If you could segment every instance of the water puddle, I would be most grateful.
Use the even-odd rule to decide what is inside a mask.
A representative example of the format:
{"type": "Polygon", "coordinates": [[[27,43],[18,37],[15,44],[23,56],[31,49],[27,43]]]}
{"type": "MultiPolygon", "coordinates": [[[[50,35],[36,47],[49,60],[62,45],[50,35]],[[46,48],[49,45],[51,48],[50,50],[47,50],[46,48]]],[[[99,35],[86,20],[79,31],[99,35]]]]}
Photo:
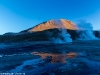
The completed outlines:
{"type": "Polygon", "coordinates": [[[43,53],[33,52],[30,54],[37,55],[41,56],[41,59],[47,61],[47,62],[56,63],[66,63],[66,60],[64,59],[70,58],[74,58],[78,56],[78,54],[73,52],[68,53],[64,54],[60,54],[50,53],[43,53]]]}

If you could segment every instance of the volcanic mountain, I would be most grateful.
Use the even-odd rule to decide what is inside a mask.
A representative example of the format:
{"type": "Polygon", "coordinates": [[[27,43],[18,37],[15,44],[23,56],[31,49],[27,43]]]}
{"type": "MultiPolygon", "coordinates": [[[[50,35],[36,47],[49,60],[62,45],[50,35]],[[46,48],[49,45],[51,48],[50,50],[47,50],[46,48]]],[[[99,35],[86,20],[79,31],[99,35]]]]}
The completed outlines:
{"type": "Polygon", "coordinates": [[[46,22],[44,22],[40,24],[36,25],[36,26],[26,30],[22,31],[23,32],[35,32],[42,31],[50,29],[61,28],[71,30],[78,30],[79,29],[77,25],[76,25],[72,22],[68,20],[62,19],[53,19],[55,20],[50,20],[46,22]]]}
{"type": "Polygon", "coordinates": [[[59,39],[65,41],[63,40],[68,37],[69,37],[73,40],[76,40],[77,38],[81,38],[83,39],[87,37],[94,37],[95,34],[96,37],[100,37],[99,34],[99,32],[98,31],[94,31],[94,34],[91,33],[93,32],[87,31],[81,31],[81,28],[79,26],[68,20],[62,19],[52,19],[54,20],[50,20],[39,24],[33,27],[22,31],[18,33],[5,33],[5,34],[0,36],[0,42],[15,42],[30,41],[50,41],[54,39],[58,39],[57,41],[59,41],[59,39]],[[90,36],[91,35],[93,36],[90,36]]]}

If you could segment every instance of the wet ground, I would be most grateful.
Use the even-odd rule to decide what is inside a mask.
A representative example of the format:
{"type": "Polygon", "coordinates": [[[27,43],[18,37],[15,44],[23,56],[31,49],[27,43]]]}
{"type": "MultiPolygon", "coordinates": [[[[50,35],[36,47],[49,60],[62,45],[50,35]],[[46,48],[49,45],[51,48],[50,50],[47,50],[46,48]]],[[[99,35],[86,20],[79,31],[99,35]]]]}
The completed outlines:
{"type": "Polygon", "coordinates": [[[8,46],[4,48],[4,47],[0,49],[0,72],[7,72],[16,73],[14,72],[25,73],[27,75],[100,75],[100,40],[88,40],[90,41],[85,40],[83,41],[76,41],[70,44],[44,44],[46,43],[40,44],[35,44],[29,43],[24,44],[20,43],[20,45],[18,44],[10,44],[10,46],[6,45],[8,46]]]}

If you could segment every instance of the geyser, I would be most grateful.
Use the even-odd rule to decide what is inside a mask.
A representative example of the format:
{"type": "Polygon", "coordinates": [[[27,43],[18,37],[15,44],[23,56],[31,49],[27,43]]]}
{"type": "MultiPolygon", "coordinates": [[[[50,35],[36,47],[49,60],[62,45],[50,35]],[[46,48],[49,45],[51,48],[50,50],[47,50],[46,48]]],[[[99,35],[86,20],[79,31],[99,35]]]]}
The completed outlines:
{"type": "Polygon", "coordinates": [[[89,23],[84,20],[79,20],[77,24],[77,25],[79,28],[79,30],[77,30],[78,36],[79,34],[78,39],[85,40],[90,40],[97,39],[94,34],[93,32],[93,28],[91,23],[89,23]]]}
{"type": "Polygon", "coordinates": [[[62,23],[63,22],[59,19],[55,19],[57,20],[52,20],[57,26],[58,24],[58,30],[61,32],[57,34],[59,35],[55,38],[54,36],[52,39],[53,42],[54,40],[54,43],[68,43],[72,42],[72,38],[71,40],[70,35],[67,31],[62,23]]]}

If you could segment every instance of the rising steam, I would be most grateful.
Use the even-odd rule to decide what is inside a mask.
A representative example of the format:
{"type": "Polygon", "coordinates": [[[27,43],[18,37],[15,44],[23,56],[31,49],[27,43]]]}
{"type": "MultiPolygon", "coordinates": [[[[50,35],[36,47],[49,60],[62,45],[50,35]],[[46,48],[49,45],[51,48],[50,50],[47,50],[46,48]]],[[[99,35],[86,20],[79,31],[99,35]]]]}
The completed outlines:
{"type": "Polygon", "coordinates": [[[52,41],[54,41],[54,43],[68,43],[72,42],[72,38],[71,40],[70,35],[67,31],[62,23],[62,21],[58,19],[59,20],[53,20],[54,24],[58,26],[58,30],[60,31],[55,39],[55,37],[52,38],[52,41]]]}
{"type": "Polygon", "coordinates": [[[79,34],[78,39],[80,39],[83,40],[81,39],[90,40],[97,39],[94,34],[93,32],[93,28],[91,23],[89,23],[84,20],[79,20],[77,23],[77,25],[79,29],[78,31],[77,29],[78,36],[79,34]]]}

